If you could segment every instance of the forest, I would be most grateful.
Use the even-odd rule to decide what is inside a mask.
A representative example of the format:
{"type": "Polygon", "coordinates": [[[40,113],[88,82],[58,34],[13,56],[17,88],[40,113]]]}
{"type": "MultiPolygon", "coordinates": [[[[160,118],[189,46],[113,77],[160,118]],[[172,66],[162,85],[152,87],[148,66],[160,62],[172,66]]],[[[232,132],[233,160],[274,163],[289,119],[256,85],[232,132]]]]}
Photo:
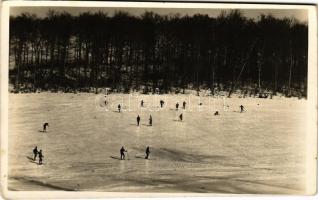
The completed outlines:
{"type": "Polygon", "coordinates": [[[210,89],[212,96],[221,91],[226,91],[229,97],[234,93],[242,93],[246,95],[281,94],[288,97],[296,96],[300,98],[307,96],[307,82],[308,28],[306,23],[300,22],[293,18],[276,18],[270,15],[261,15],[256,19],[247,18],[238,10],[224,11],[215,18],[208,15],[196,14],[191,16],[178,14],[160,15],[153,12],[145,12],[139,16],[135,16],[128,13],[119,11],[111,16],[102,12],[93,13],[87,12],[74,16],[66,12],[57,12],[50,10],[46,16],[41,18],[29,13],[25,13],[10,17],[10,40],[9,79],[11,91],[18,92],[55,91],[72,92],[98,92],[100,88],[109,88],[114,92],[128,93],[132,91],[139,91],[143,93],[153,93],[158,90],[162,93],[184,93],[186,89],[210,89]]]}

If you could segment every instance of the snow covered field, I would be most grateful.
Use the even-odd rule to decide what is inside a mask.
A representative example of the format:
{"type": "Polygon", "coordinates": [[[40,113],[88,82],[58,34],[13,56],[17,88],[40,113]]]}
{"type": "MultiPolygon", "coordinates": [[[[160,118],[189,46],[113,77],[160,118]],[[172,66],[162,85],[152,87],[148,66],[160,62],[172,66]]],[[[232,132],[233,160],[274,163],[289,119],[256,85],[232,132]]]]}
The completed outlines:
{"type": "Polygon", "coordinates": [[[226,193],[262,193],[303,194],[305,189],[305,129],[303,125],[306,118],[306,100],[279,98],[272,99],[244,98],[233,97],[224,101],[230,108],[223,110],[224,98],[198,97],[186,95],[142,95],[136,96],[113,94],[108,96],[108,107],[102,106],[103,96],[92,94],[39,93],[35,94],[9,94],[9,190],[59,190],[82,191],[139,192],[197,192],[226,193]],[[39,165],[30,161],[27,157],[32,157],[32,149],[36,146],[43,151],[45,165],[39,165]],[[120,146],[124,146],[128,151],[129,160],[122,161],[118,159],[120,146]],[[175,111],[175,102],[179,102],[181,109],[183,100],[187,101],[187,110],[175,111]],[[150,145],[150,160],[145,160],[145,147],[150,145]],[[43,122],[50,122],[47,133],[41,132],[43,122]],[[141,117],[141,127],[136,127],[136,117],[138,113],[141,117]],[[177,121],[177,115],[183,111],[184,122],[177,121]],[[122,104],[125,111],[117,113],[118,102],[122,104]],[[159,109],[160,98],[167,103],[163,109],[159,109]],[[245,106],[246,112],[240,114],[239,109],[240,104],[245,106]],[[148,126],[149,113],[153,118],[153,126],[148,126]],[[139,108],[141,98],[145,101],[145,108],[139,108]],[[220,112],[219,116],[212,115],[216,109],[220,112]],[[204,103],[200,107],[199,102],[204,103]]]}

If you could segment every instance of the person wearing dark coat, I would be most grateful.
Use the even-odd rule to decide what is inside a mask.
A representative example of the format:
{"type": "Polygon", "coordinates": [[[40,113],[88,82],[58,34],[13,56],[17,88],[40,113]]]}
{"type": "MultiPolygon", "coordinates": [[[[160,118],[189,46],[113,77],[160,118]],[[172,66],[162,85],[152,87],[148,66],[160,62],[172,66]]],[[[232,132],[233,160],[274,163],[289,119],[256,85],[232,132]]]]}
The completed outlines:
{"type": "Polygon", "coordinates": [[[34,157],[33,160],[35,161],[38,154],[37,145],[33,150],[34,157]]]}
{"type": "Polygon", "coordinates": [[[146,154],[145,159],[148,159],[149,157],[150,152],[150,148],[149,145],[146,149],[146,154]]]}
{"type": "Polygon", "coordinates": [[[123,152],[127,152],[127,149],[126,151],[122,145],[122,148],[120,150],[120,159],[123,160],[125,159],[125,153],[123,152]]]}
{"type": "Polygon", "coordinates": [[[160,104],[161,108],[163,107],[164,103],[164,101],[162,100],[160,100],[160,104]]]}
{"type": "Polygon", "coordinates": [[[239,112],[243,112],[244,110],[244,106],[242,105],[241,104],[240,109],[241,111],[239,112]]]}
{"type": "Polygon", "coordinates": [[[137,126],[139,126],[140,122],[141,119],[139,115],[137,117],[137,126]]]}
{"type": "Polygon", "coordinates": [[[180,114],[179,117],[180,121],[184,120],[183,119],[183,114],[180,114]]]}
{"type": "Polygon", "coordinates": [[[44,157],[42,153],[42,151],[41,149],[38,153],[39,157],[39,165],[42,165],[42,158],[44,157]]]}
{"type": "Polygon", "coordinates": [[[183,109],[187,108],[186,107],[186,103],[187,102],[183,101],[183,109]]]}
{"type": "Polygon", "coordinates": [[[46,128],[49,126],[49,122],[48,124],[47,122],[43,124],[43,132],[46,132],[46,128]]]}
{"type": "Polygon", "coordinates": [[[150,114],[149,121],[149,126],[152,126],[152,116],[150,114]]]}

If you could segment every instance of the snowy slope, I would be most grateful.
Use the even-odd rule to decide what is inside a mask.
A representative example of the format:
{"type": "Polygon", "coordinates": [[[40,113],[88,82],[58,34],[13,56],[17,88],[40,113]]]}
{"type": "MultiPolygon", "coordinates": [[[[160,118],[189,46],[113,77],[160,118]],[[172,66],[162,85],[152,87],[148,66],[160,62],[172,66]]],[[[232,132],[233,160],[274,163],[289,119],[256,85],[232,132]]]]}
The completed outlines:
{"type": "Polygon", "coordinates": [[[229,99],[206,97],[200,98],[188,95],[127,95],[112,94],[107,97],[108,103],[107,107],[103,106],[104,96],[89,94],[37,93],[39,94],[9,94],[9,190],[62,190],[132,192],[200,192],[223,193],[278,193],[303,194],[305,177],[305,130],[303,126],[306,115],[306,100],[278,98],[274,99],[236,98],[229,99]],[[32,149],[36,146],[44,152],[44,165],[38,165],[28,160],[27,156],[32,156],[32,149]],[[118,160],[121,146],[127,147],[129,160],[118,160]],[[179,102],[181,109],[183,100],[187,101],[186,111],[175,110],[175,102],[179,102]],[[149,144],[151,152],[149,160],[144,160],[145,149],[149,144]],[[43,122],[49,122],[48,133],[40,132],[43,122]],[[141,127],[136,127],[136,117],[138,113],[141,117],[141,127]],[[120,113],[116,110],[119,102],[126,111],[120,113]],[[159,109],[160,98],[167,103],[163,109],[159,109]],[[148,126],[149,113],[153,118],[153,127],[148,126]],[[177,121],[177,117],[183,111],[184,122],[177,121]],[[240,104],[245,106],[247,112],[239,113],[240,104]],[[145,102],[145,108],[141,109],[139,105],[142,98],[145,102]],[[216,109],[220,112],[219,116],[212,115],[216,109]],[[223,106],[228,104],[229,108],[225,112],[223,106]],[[199,102],[204,103],[200,107],[199,102]]]}

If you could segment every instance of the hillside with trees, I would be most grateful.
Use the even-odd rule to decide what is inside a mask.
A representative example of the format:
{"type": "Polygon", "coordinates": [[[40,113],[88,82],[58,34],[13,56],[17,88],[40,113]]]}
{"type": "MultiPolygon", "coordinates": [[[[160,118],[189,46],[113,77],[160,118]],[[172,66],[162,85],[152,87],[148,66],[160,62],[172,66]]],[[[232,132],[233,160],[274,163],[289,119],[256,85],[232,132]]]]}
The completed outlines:
{"type": "Polygon", "coordinates": [[[199,14],[191,16],[184,16],[176,15],[162,16],[152,12],[146,12],[139,16],[134,16],[124,12],[118,12],[112,16],[102,13],[82,13],[78,16],[50,11],[46,17],[42,18],[26,13],[10,18],[10,53],[9,80],[14,92],[43,90],[58,91],[98,91],[98,88],[110,88],[114,91],[121,92],[140,91],[144,93],[152,93],[159,87],[160,93],[183,92],[187,89],[210,89],[212,94],[227,90],[229,96],[238,91],[247,95],[267,93],[275,94],[280,93],[288,96],[307,97],[307,73],[308,29],[306,24],[290,18],[279,19],[269,15],[262,15],[257,19],[246,18],[238,9],[228,12],[224,12],[215,18],[199,14]]]}

